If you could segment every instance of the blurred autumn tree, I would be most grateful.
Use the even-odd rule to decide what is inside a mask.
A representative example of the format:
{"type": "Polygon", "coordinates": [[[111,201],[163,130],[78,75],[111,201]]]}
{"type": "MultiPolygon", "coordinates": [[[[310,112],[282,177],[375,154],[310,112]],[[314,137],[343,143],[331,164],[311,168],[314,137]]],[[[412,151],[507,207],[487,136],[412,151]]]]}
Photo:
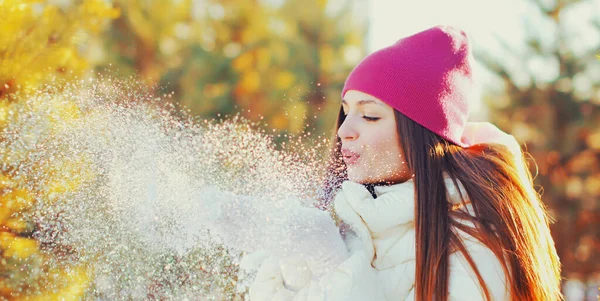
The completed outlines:
{"type": "MultiPolygon", "coordinates": [[[[305,128],[320,133],[331,128],[333,120],[315,116],[336,116],[332,111],[338,108],[339,92],[345,76],[363,54],[363,39],[366,29],[366,2],[357,0],[307,1],[183,0],[177,1],[149,0],[87,0],[45,1],[9,0],[0,3],[0,132],[6,128],[7,123],[21,120],[15,107],[49,85],[56,91],[92,69],[117,71],[120,75],[140,76],[148,85],[175,92],[176,100],[191,109],[193,114],[211,117],[218,113],[241,112],[253,120],[265,120],[266,124],[282,132],[298,133],[305,128]]],[[[22,182],[35,175],[19,175],[19,159],[27,155],[3,143],[0,188],[0,300],[60,300],[81,299],[91,284],[90,273],[82,264],[66,264],[62,268],[47,265],[50,254],[41,251],[44,247],[33,237],[37,225],[22,216],[40,199],[50,202],[55,195],[75,190],[82,180],[76,175],[85,175],[82,162],[69,162],[67,166],[45,166],[38,173],[44,175],[43,185],[27,188],[22,182]]],[[[68,100],[51,98],[52,92],[47,90],[48,119],[73,120],[81,117],[77,107],[68,100]]]]}
{"type": "MultiPolygon", "coordinates": [[[[0,158],[1,162],[0,179],[0,300],[77,300],[81,298],[89,282],[85,267],[78,265],[51,266],[47,264],[53,255],[42,251],[43,246],[32,236],[37,225],[24,217],[24,213],[32,208],[37,200],[51,201],[53,193],[60,193],[75,189],[79,182],[77,177],[66,178],[65,174],[77,170],[80,166],[76,161],[68,166],[50,166],[42,170],[44,187],[32,187],[25,184],[27,176],[19,173],[19,163],[26,155],[23,150],[3,143],[7,122],[17,122],[21,117],[15,107],[49,84],[56,90],[89,69],[88,63],[80,54],[80,46],[90,37],[100,33],[108,20],[117,16],[119,12],[101,0],[79,1],[68,6],[60,7],[40,1],[9,0],[0,2],[0,81],[0,158]]],[[[78,113],[74,105],[67,100],[49,98],[47,105],[53,108],[47,112],[48,121],[58,118],[65,120],[77,118],[78,113]]]]}
{"type": "Polygon", "coordinates": [[[522,51],[510,47],[505,41],[501,41],[505,51],[502,59],[495,58],[489,51],[476,53],[480,61],[504,82],[506,90],[489,101],[491,109],[491,119],[501,127],[513,133],[518,139],[526,144],[526,149],[536,161],[538,174],[535,183],[543,187],[542,199],[557,222],[552,225],[552,231],[563,266],[564,275],[568,278],[575,277],[584,281],[600,271],[600,64],[595,56],[600,52],[600,12],[597,2],[581,0],[543,1],[530,1],[531,7],[526,25],[527,47],[522,51]]]}
{"type": "Polygon", "coordinates": [[[99,64],[99,70],[109,68],[123,74],[139,73],[151,86],[155,84],[167,91],[174,91],[176,100],[197,115],[211,118],[219,113],[228,114],[239,112],[254,121],[263,120],[269,127],[282,132],[298,133],[305,129],[318,133],[328,132],[332,126],[343,82],[350,69],[363,56],[366,27],[365,2],[356,0],[312,1],[204,0],[161,1],[115,0],[124,14],[114,21],[110,34],[102,38],[107,50],[98,56],[104,64],[99,64]],[[322,115],[329,118],[315,118],[322,115]]]}

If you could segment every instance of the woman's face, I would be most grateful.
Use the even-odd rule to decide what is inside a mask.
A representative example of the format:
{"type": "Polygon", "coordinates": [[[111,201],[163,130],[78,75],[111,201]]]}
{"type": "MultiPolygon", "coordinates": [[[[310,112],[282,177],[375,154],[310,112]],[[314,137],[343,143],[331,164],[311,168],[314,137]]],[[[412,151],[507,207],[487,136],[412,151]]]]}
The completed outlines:
{"type": "Polygon", "coordinates": [[[381,182],[398,183],[403,182],[411,178],[411,174],[405,161],[397,131],[394,109],[380,100],[368,94],[355,90],[348,90],[345,95],[342,103],[345,119],[337,133],[342,143],[342,155],[347,167],[348,176],[349,180],[364,184],[381,182]]]}

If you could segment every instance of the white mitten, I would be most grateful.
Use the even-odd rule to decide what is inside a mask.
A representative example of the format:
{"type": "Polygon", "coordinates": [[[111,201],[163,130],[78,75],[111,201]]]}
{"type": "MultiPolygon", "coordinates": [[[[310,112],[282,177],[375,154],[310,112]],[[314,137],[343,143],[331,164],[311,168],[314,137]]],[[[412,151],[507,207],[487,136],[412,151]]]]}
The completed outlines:
{"type": "MultiPolygon", "coordinates": [[[[279,242],[275,244],[271,241],[265,244],[265,252],[259,251],[246,256],[243,261],[246,269],[260,266],[258,274],[252,287],[255,293],[269,296],[276,290],[272,287],[278,282],[279,289],[285,289],[293,292],[297,292],[308,285],[313,279],[317,279],[340,265],[349,255],[344,242],[337,228],[328,213],[315,208],[297,207],[286,212],[286,223],[278,233],[279,242]],[[262,262],[261,254],[269,253],[273,255],[262,262]],[[276,261],[279,268],[272,268],[276,261]],[[254,264],[247,264],[253,260],[254,264]]],[[[259,300],[272,300],[268,298],[260,298],[259,300]]]]}
{"type": "MultiPolygon", "coordinates": [[[[276,236],[282,239],[280,243],[267,248],[270,252],[258,252],[246,256],[242,268],[251,267],[258,268],[258,273],[250,289],[251,300],[256,301],[291,300],[316,301],[333,300],[337,301],[358,300],[385,300],[384,292],[381,288],[377,273],[371,264],[373,256],[373,244],[368,251],[359,247],[350,254],[330,215],[314,208],[294,207],[281,212],[280,216],[287,222],[277,230],[288,237],[276,236]],[[275,255],[264,256],[269,253],[275,255]]],[[[358,199],[372,198],[369,192],[362,185],[356,186],[351,184],[346,185],[349,189],[341,194],[344,199],[344,193],[350,193],[353,203],[359,203],[358,199]]],[[[350,208],[353,212],[356,223],[360,223],[369,241],[371,241],[369,230],[361,221],[361,217],[350,208]]],[[[370,206],[376,206],[375,202],[371,202],[370,206]]],[[[406,275],[414,277],[414,272],[406,275]]]]}
{"type": "MultiPolygon", "coordinates": [[[[268,295],[273,292],[284,287],[294,292],[296,292],[305,287],[309,284],[312,278],[312,273],[305,260],[298,257],[289,257],[283,260],[271,255],[265,251],[257,251],[243,257],[239,267],[244,270],[258,270],[251,289],[251,293],[258,294],[268,295]]],[[[269,300],[273,298],[263,298],[256,298],[256,300],[269,300]]]]}
{"type": "Polygon", "coordinates": [[[300,258],[304,260],[314,276],[319,277],[331,270],[334,269],[349,256],[346,246],[340,234],[338,229],[329,213],[313,208],[299,207],[290,212],[286,233],[289,235],[289,243],[291,243],[291,248],[280,250],[281,258],[288,259],[288,264],[294,266],[293,262],[299,263],[300,258]]]}
{"type": "Polygon", "coordinates": [[[249,196],[241,196],[226,192],[222,192],[215,188],[207,188],[200,193],[199,201],[205,203],[207,208],[213,208],[202,217],[207,220],[208,227],[215,233],[222,237],[226,245],[251,253],[260,250],[264,250],[282,260],[284,264],[283,273],[292,275],[298,266],[308,266],[313,276],[319,277],[328,271],[336,267],[348,257],[348,252],[337,227],[328,213],[315,208],[303,207],[298,200],[291,198],[273,201],[249,196]]]}
{"type": "Polygon", "coordinates": [[[280,267],[279,260],[275,257],[268,257],[263,260],[257,273],[254,282],[249,290],[250,300],[263,301],[272,301],[279,300],[277,301],[292,300],[295,292],[287,289],[283,284],[283,278],[280,267]]]}

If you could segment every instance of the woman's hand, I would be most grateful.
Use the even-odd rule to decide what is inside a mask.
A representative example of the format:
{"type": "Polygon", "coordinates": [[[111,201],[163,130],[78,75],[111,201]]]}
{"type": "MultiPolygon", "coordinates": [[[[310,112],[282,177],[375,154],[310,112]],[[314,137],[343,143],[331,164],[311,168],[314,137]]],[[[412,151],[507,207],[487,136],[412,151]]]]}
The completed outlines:
{"type": "Polygon", "coordinates": [[[284,261],[295,262],[299,259],[305,260],[307,265],[314,276],[319,277],[331,270],[335,268],[346,259],[348,258],[348,251],[336,225],[328,213],[315,208],[299,207],[290,212],[287,233],[292,244],[288,249],[281,250],[279,255],[284,261]]]}
{"type": "Polygon", "coordinates": [[[204,213],[209,229],[221,237],[226,245],[251,253],[260,250],[265,251],[281,260],[284,266],[283,273],[293,275],[299,263],[305,264],[313,276],[319,276],[336,267],[349,256],[344,242],[333,220],[327,212],[313,208],[302,206],[299,201],[292,198],[288,198],[284,200],[269,200],[248,196],[242,196],[220,191],[215,188],[208,188],[201,193],[199,200],[205,204],[207,208],[214,208],[204,213]]]}

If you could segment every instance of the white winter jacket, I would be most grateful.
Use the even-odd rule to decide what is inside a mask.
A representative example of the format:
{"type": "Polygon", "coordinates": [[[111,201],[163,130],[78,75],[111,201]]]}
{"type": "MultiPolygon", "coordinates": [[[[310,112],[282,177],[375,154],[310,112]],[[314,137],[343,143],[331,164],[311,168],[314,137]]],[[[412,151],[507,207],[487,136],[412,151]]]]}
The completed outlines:
{"type": "MultiPolygon", "coordinates": [[[[334,205],[336,213],[350,228],[344,239],[350,253],[350,257],[337,267],[320,278],[310,280],[309,284],[296,291],[284,285],[282,274],[278,259],[271,257],[262,262],[258,273],[250,289],[251,301],[293,300],[298,301],[353,301],[414,300],[415,254],[414,197],[414,184],[412,180],[399,184],[375,187],[376,200],[366,189],[356,190],[356,183],[345,182],[336,197],[334,205]]],[[[487,286],[493,300],[503,301],[509,298],[505,275],[499,261],[490,249],[463,231],[458,231],[487,286]]],[[[450,254],[449,299],[454,301],[485,300],[483,291],[473,270],[460,252],[450,254]]],[[[449,200],[454,203],[460,201],[460,194],[450,179],[446,179],[449,200]]],[[[462,209],[470,212],[469,205],[462,209]]]]}

